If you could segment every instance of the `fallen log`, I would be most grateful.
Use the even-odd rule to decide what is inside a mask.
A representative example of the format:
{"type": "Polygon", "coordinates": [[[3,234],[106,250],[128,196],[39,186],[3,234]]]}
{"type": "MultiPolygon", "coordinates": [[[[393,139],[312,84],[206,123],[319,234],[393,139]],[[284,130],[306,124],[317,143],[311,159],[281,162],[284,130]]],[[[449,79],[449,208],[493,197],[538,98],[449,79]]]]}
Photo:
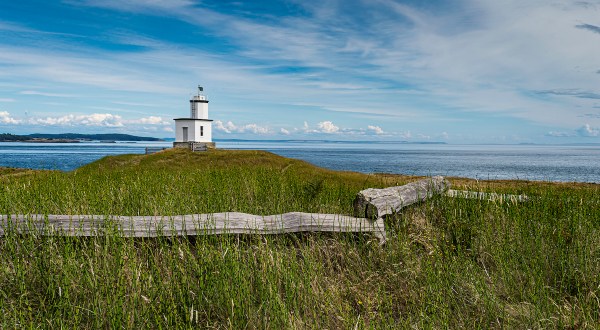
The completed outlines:
{"type": "Polygon", "coordinates": [[[424,179],[401,186],[392,187],[381,189],[370,188],[359,192],[356,197],[353,204],[355,217],[365,217],[371,219],[379,219],[386,215],[390,215],[399,212],[402,208],[417,202],[422,201],[436,194],[441,194],[450,187],[450,183],[441,176],[435,176],[435,177],[424,179]]]}
{"type": "Polygon", "coordinates": [[[526,195],[501,194],[495,193],[491,193],[471,191],[455,190],[450,189],[444,194],[449,197],[484,200],[504,202],[504,201],[516,203],[517,202],[525,202],[531,199],[526,195]]]}
{"type": "Polygon", "coordinates": [[[386,238],[383,219],[373,220],[342,215],[294,212],[276,215],[261,216],[235,212],[201,214],[166,216],[117,216],[81,215],[0,215],[0,236],[4,236],[7,232],[32,233],[43,235],[88,236],[104,235],[111,232],[128,237],[189,236],[223,234],[276,234],[313,231],[332,232],[346,232],[373,233],[383,244],[386,238]]]}

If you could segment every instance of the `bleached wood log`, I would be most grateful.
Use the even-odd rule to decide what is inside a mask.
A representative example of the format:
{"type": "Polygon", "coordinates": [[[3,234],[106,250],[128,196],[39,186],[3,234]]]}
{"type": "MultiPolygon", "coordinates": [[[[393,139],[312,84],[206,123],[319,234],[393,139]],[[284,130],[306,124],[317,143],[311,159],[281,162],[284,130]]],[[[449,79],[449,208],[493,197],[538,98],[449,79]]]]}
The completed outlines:
{"type": "Polygon", "coordinates": [[[380,189],[369,188],[358,193],[354,201],[354,205],[355,216],[360,217],[365,217],[370,219],[381,218],[384,216],[399,212],[402,208],[417,202],[422,201],[436,194],[441,194],[450,187],[450,183],[441,176],[435,176],[435,177],[424,179],[401,186],[391,187],[380,189]]]}
{"type": "Polygon", "coordinates": [[[489,193],[472,191],[456,190],[449,189],[445,194],[446,196],[451,197],[456,197],[460,198],[473,199],[493,201],[498,201],[500,202],[507,201],[515,203],[528,201],[530,198],[526,195],[501,194],[495,193],[489,193]]]}
{"type": "Polygon", "coordinates": [[[383,219],[373,220],[342,215],[294,212],[276,215],[264,216],[233,212],[223,213],[182,215],[170,216],[117,216],[81,215],[0,215],[0,236],[11,230],[20,233],[35,233],[43,235],[90,236],[101,235],[112,232],[129,237],[188,236],[222,234],[277,234],[299,232],[349,232],[372,233],[383,243],[386,238],[383,219]]]}

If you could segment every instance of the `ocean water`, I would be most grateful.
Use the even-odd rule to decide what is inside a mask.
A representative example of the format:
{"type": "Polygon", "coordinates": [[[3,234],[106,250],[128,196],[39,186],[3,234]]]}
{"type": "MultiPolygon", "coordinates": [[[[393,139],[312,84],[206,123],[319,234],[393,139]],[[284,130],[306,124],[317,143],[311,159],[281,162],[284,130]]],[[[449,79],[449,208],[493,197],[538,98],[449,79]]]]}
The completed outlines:
{"type": "MultiPolygon", "coordinates": [[[[266,150],[287,157],[300,159],[325,168],[370,173],[392,173],[416,175],[439,175],[465,177],[481,179],[513,179],[574,182],[589,182],[600,183],[600,146],[528,145],[469,145],[350,142],[297,142],[217,141],[217,147],[225,149],[251,149],[266,150]]],[[[172,142],[140,142],[136,143],[86,143],[64,144],[32,143],[0,143],[0,167],[15,167],[69,171],[108,155],[127,154],[143,154],[146,147],[170,147],[172,142]]]]}
{"type": "Polygon", "coordinates": [[[0,167],[9,167],[43,169],[50,169],[66,171],[72,170],[97,160],[105,156],[123,154],[141,154],[145,153],[145,147],[157,147],[162,146],[167,147],[173,144],[164,142],[130,143],[41,143],[0,142],[0,167]]]}

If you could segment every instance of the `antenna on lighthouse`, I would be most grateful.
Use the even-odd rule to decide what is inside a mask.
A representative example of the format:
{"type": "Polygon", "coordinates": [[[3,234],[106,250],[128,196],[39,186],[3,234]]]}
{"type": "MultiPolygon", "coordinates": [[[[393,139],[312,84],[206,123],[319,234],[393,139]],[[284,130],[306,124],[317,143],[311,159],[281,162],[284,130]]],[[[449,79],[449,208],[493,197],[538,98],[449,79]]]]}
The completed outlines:
{"type": "Polygon", "coordinates": [[[199,85],[198,86],[198,95],[202,94],[200,93],[203,92],[203,87],[199,85]]]}

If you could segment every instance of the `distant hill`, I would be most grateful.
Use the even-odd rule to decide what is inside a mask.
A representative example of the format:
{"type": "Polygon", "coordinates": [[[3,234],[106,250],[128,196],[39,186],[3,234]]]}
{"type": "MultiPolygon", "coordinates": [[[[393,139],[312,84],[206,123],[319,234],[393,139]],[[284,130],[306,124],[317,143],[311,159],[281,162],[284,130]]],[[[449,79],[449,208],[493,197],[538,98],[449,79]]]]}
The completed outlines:
{"type": "Polygon", "coordinates": [[[37,133],[35,134],[24,135],[4,134],[0,134],[0,141],[7,142],[16,142],[44,140],[65,140],[69,141],[72,140],[95,141],[162,141],[162,139],[151,137],[143,137],[126,134],[79,134],[73,133],[51,134],[43,134],[37,133]]]}
{"type": "Polygon", "coordinates": [[[143,137],[126,134],[87,134],[65,133],[60,134],[31,134],[26,136],[31,138],[54,139],[66,139],[87,140],[110,141],[162,141],[161,139],[152,137],[143,137]]]}

